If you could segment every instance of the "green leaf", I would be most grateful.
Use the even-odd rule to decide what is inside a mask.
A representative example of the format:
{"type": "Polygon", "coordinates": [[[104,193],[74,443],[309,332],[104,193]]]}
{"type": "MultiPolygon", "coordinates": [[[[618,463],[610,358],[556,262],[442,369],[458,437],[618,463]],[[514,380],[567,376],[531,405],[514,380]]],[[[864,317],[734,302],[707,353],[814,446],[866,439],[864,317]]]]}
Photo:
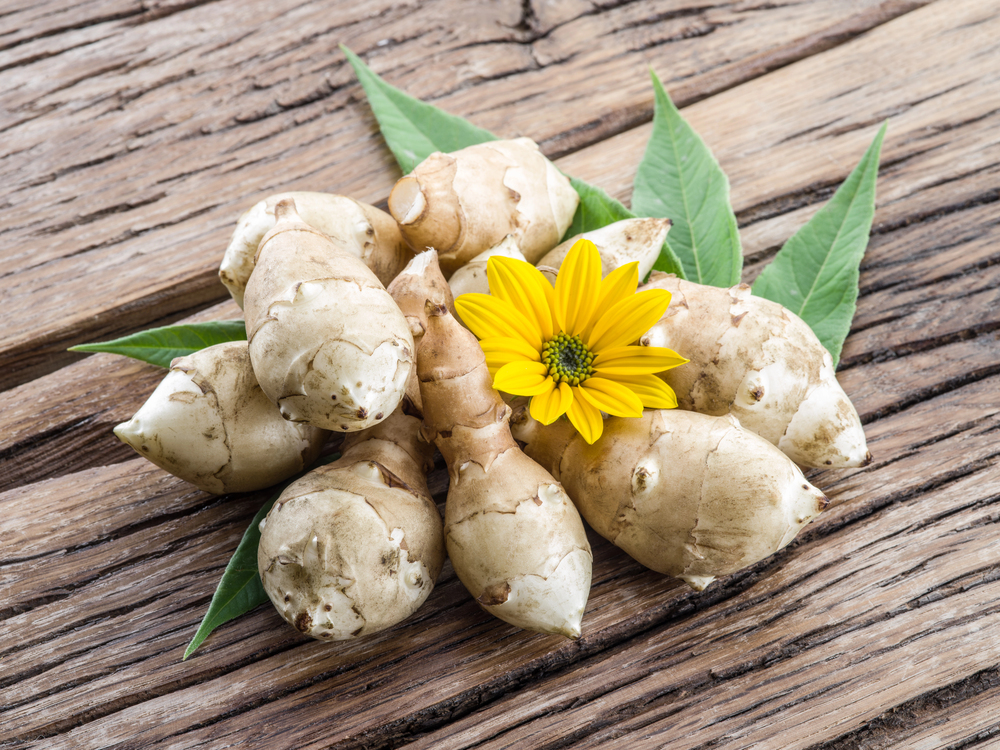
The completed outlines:
{"type": "Polygon", "coordinates": [[[885,122],[859,163],[825,206],[788,240],[753,284],[753,293],[779,303],[794,312],[810,326],[830,353],[836,366],[856,308],[860,262],[866,249],[875,209],[876,180],[882,142],[887,126],[885,122]]]}
{"type": "Polygon", "coordinates": [[[406,94],[382,80],[355,54],[342,44],[341,48],[352,66],[366,94],[381,131],[402,170],[405,175],[434,151],[451,152],[472,145],[498,139],[492,133],[473,125],[463,118],[449,114],[438,108],[406,94]]]}
{"type": "Polygon", "coordinates": [[[269,601],[260,579],[257,564],[257,550],[260,539],[259,525],[284,490],[292,483],[317,466],[328,464],[340,457],[339,453],[320,458],[307,470],[286,481],[255,515],[227,566],[198,629],[185,651],[183,658],[185,660],[197,649],[212,631],[224,623],[234,619],[269,601]]]}
{"type": "Polygon", "coordinates": [[[633,188],[632,209],[637,215],[669,218],[674,222],[670,234],[670,245],[682,264],[687,279],[702,284],[726,287],[739,283],[742,265],[742,253],[736,221],[729,199],[728,179],[707,146],[681,115],[667,94],[655,73],[651,70],[655,96],[653,131],[637,171],[633,188]]]}
{"type": "MultiPolygon", "coordinates": [[[[605,191],[575,178],[570,178],[572,186],[580,196],[580,202],[571,225],[563,237],[563,241],[579,234],[601,228],[607,225],[621,220],[635,217],[635,215],[621,203],[607,195],[605,191]]],[[[654,268],[668,273],[674,273],[681,278],[685,278],[681,264],[668,243],[666,241],[654,268]]]]}
{"type": "Polygon", "coordinates": [[[169,326],[150,329],[107,342],[84,344],[72,347],[69,351],[86,352],[100,352],[124,355],[163,367],[168,367],[174,358],[187,355],[212,345],[232,341],[246,340],[245,322],[241,320],[231,321],[217,321],[169,326]]]}

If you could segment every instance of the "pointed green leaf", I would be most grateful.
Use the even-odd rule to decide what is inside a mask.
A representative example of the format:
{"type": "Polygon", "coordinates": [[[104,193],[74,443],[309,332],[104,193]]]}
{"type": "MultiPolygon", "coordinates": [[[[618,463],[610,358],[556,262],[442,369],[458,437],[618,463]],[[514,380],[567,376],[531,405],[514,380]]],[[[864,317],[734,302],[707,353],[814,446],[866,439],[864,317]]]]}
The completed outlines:
{"type": "Polygon", "coordinates": [[[687,279],[702,284],[727,287],[739,282],[742,265],[742,254],[735,216],[730,204],[728,179],[707,146],[680,114],[655,74],[651,71],[655,95],[653,131],[635,177],[631,208],[637,215],[669,218],[674,222],[670,234],[670,245],[682,264],[687,279]]]}
{"type": "Polygon", "coordinates": [[[340,457],[340,453],[321,458],[308,470],[297,475],[283,484],[255,515],[227,566],[197,631],[185,651],[183,659],[187,658],[196,650],[212,631],[224,623],[236,618],[269,601],[259,575],[257,563],[257,550],[260,539],[259,525],[284,490],[291,484],[313,468],[330,463],[340,457]]]}
{"type": "Polygon", "coordinates": [[[355,54],[345,46],[341,45],[361,84],[387,144],[405,174],[435,151],[452,152],[471,145],[497,139],[492,133],[473,125],[463,118],[451,115],[438,108],[406,94],[382,80],[355,54]]]}
{"type": "Polygon", "coordinates": [[[866,249],[875,209],[876,180],[881,147],[888,123],[884,123],[859,163],[827,204],[794,235],[785,244],[753,284],[753,293],[784,305],[807,322],[830,353],[836,366],[856,308],[860,262],[866,249]]]}
{"type": "Polygon", "coordinates": [[[246,340],[245,322],[241,320],[231,321],[217,321],[169,326],[150,329],[108,342],[84,344],[72,347],[69,351],[86,352],[103,352],[123,355],[162,367],[168,367],[174,358],[187,355],[212,345],[232,341],[246,340]]]}

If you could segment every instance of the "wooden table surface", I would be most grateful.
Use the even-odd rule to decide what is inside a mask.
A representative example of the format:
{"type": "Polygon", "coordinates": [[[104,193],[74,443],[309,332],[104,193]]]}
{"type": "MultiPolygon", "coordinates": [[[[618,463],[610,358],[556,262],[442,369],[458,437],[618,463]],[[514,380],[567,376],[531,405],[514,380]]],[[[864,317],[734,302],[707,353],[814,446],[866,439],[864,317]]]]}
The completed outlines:
{"type": "MultiPolygon", "coordinates": [[[[0,580],[0,748],[810,748],[1000,748],[1000,7],[994,0],[747,0],[714,4],[664,0],[525,0],[408,2],[319,0],[6,0],[0,9],[0,580]],[[578,642],[520,631],[480,612],[447,565],[432,596],[413,618],[378,636],[334,645],[305,640],[266,606],[222,627],[187,661],[180,661],[229,557],[267,493],[212,497],[140,460],[110,432],[139,408],[163,372],[121,357],[67,353],[68,347],[186,318],[238,318],[215,274],[238,213],[266,194],[287,189],[323,189],[382,204],[399,173],[338,44],[346,43],[391,83],[505,136],[531,135],[561,168],[625,200],[651,126],[651,65],[729,174],[751,280],[788,236],[826,201],[888,117],[872,239],[861,269],[861,295],[838,375],[863,417],[875,463],[863,469],[809,473],[834,503],[784,551],[699,593],[646,570],[595,536],[594,587],[578,642]]],[[[431,481],[441,499],[447,482],[439,467],[431,481]]]]}

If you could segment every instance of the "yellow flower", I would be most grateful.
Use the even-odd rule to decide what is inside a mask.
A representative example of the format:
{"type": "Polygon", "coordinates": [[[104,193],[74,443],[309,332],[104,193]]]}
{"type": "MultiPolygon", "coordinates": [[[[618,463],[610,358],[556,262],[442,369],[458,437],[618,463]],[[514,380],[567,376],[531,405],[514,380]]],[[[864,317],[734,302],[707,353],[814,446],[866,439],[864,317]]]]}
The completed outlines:
{"type": "Polygon", "coordinates": [[[674,408],[678,404],[673,390],[654,374],[689,361],[669,349],[634,345],[665,312],[671,299],[667,290],[648,290],[638,293],[638,263],[631,263],[614,271],[602,280],[600,255],[592,242],[580,239],[570,250],[561,268],[554,289],[540,272],[528,262],[499,257],[489,258],[487,272],[491,294],[465,294],[455,304],[463,321],[479,339],[496,389],[514,395],[531,396],[530,415],[548,425],[564,413],[588,443],[594,443],[603,431],[603,413],[625,417],[640,417],[644,408],[674,408]]]}

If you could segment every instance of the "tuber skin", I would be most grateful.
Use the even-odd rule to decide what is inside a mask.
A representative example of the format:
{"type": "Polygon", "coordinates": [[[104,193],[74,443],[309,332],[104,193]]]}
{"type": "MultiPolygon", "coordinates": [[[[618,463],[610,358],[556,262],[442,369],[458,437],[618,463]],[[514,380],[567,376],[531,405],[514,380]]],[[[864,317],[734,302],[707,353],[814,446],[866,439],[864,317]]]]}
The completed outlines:
{"type": "Polygon", "coordinates": [[[499,243],[508,235],[513,235],[522,253],[532,263],[557,244],[571,223],[580,198],[569,181],[539,150],[537,144],[526,138],[477,144],[449,154],[435,152],[395,184],[388,200],[389,209],[407,242],[418,251],[431,246],[439,251],[441,268],[446,278],[471,259],[499,243]]]}
{"type": "Polygon", "coordinates": [[[494,256],[512,258],[525,261],[525,257],[518,248],[516,240],[513,235],[508,235],[497,245],[476,256],[452,274],[448,281],[453,297],[469,293],[490,293],[487,271],[488,259],[494,256]]]}
{"type": "Polygon", "coordinates": [[[772,444],[740,426],[733,416],[716,417],[677,410],[647,410],[641,419],[611,417],[606,420],[603,435],[597,443],[589,446],[565,419],[545,427],[531,418],[524,407],[518,407],[511,429],[527,454],[553,472],[592,528],[646,567],[681,579],[697,590],[702,590],[716,577],[729,574],[763,559],[788,544],[805,525],[828,505],[828,499],[805,479],[800,469],[772,444]]]}
{"type": "Polygon", "coordinates": [[[394,220],[384,211],[346,196],[315,192],[286,192],[269,196],[255,204],[240,217],[219,269],[220,279],[240,307],[244,306],[245,287],[254,267],[254,259],[262,239],[276,225],[275,208],[282,200],[293,199],[303,222],[332,238],[340,246],[360,259],[372,270],[383,285],[387,285],[412,257],[412,252],[404,241],[394,220]]]}
{"type": "Polygon", "coordinates": [[[205,491],[215,494],[251,491],[271,486],[301,471],[317,457],[329,433],[325,430],[284,420],[275,406],[261,391],[251,366],[246,341],[220,343],[172,361],[167,375],[131,420],[114,427],[116,436],[159,467],[205,491]]]}
{"type": "MultiPolygon", "coordinates": [[[[587,239],[594,243],[601,257],[602,265],[602,276],[606,276],[614,270],[628,263],[638,262],[638,277],[643,280],[651,271],[660,254],[671,224],[670,219],[652,218],[633,218],[619,221],[594,230],[577,235],[559,244],[537,261],[536,266],[559,270],[569,251],[578,240],[587,239]]],[[[555,282],[555,272],[550,274],[550,282],[555,282]]]]}
{"type": "Polygon", "coordinates": [[[305,224],[297,214],[293,200],[283,200],[276,205],[277,223],[261,242],[245,295],[245,314],[250,356],[262,389],[289,420],[341,432],[359,431],[388,417],[400,403],[413,362],[413,341],[404,315],[371,270],[332,239],[305,224]]]}
{"type": "MultiPolygon", "coordinates": [[[[422,420],[416,371],[412,368],[403,403],[385,422],[345,438],[342,457],[336,463],[315,470],[283,493],[261,526],[258,566],[265,589],[281,616],[302,632],[322,640],[343,640],[389,628],[412,614],[428,596],[441,569],[445,554],[441,519],[428,491],[425,475],[432,465],[434,447],[421,436],[422,420]]],[[[425,299],[447,307],[452,304],[450,291],[437,266],[434,250],[415,256],[390,285],[388,290],[404,314],[417,343],[426,329],[425,299]]]]}
{"type": "Polygon", "coordinates": [[[445,540],[457,576],[482,608],[511,624],[526,629],[578,638],[591,580],[592,554],[579,514],[560,484],[545,470],[522,453],[511,436],[508,424],[510,409],[494,389],[479,342],[442,306],[429,303],[427,329],[418,352],[418,373],[425,414],[424,435],[435,442],[447,463],[450,481],[445,512],[445,540]]]}
{"type": "Polygon", "coordinates": [[[339,461],[316,469],[286,488],[260,525],[258,568],[265,591],[282,617],[299,631],[316,639],[331,641],[351,639],[388,629],[413,614],[429,595],[445,561],[441,518],[427,488],[425,475],[431,464],[433,448],[419,438],[421,420],[401,407],[386,420],[366,430],[346,436],[339,461]]]}
{"type": "Polygon", "coordinates": [[[732,414],[747,428],[776,445],[795,462],[806,467],[859,467],[871,462],[861,421],[854,407],[836,379],[831,357],[807,324],[780,304],[752,295],[746,283],[726,289],[700,285],[655,272],[645,288],[668,289],[673,297],[667,312],[641,340],[642,345],[671,347],[684,353],[691,363],[660,375],[676,392],[680,408],[712,415],[732,414]]]}

